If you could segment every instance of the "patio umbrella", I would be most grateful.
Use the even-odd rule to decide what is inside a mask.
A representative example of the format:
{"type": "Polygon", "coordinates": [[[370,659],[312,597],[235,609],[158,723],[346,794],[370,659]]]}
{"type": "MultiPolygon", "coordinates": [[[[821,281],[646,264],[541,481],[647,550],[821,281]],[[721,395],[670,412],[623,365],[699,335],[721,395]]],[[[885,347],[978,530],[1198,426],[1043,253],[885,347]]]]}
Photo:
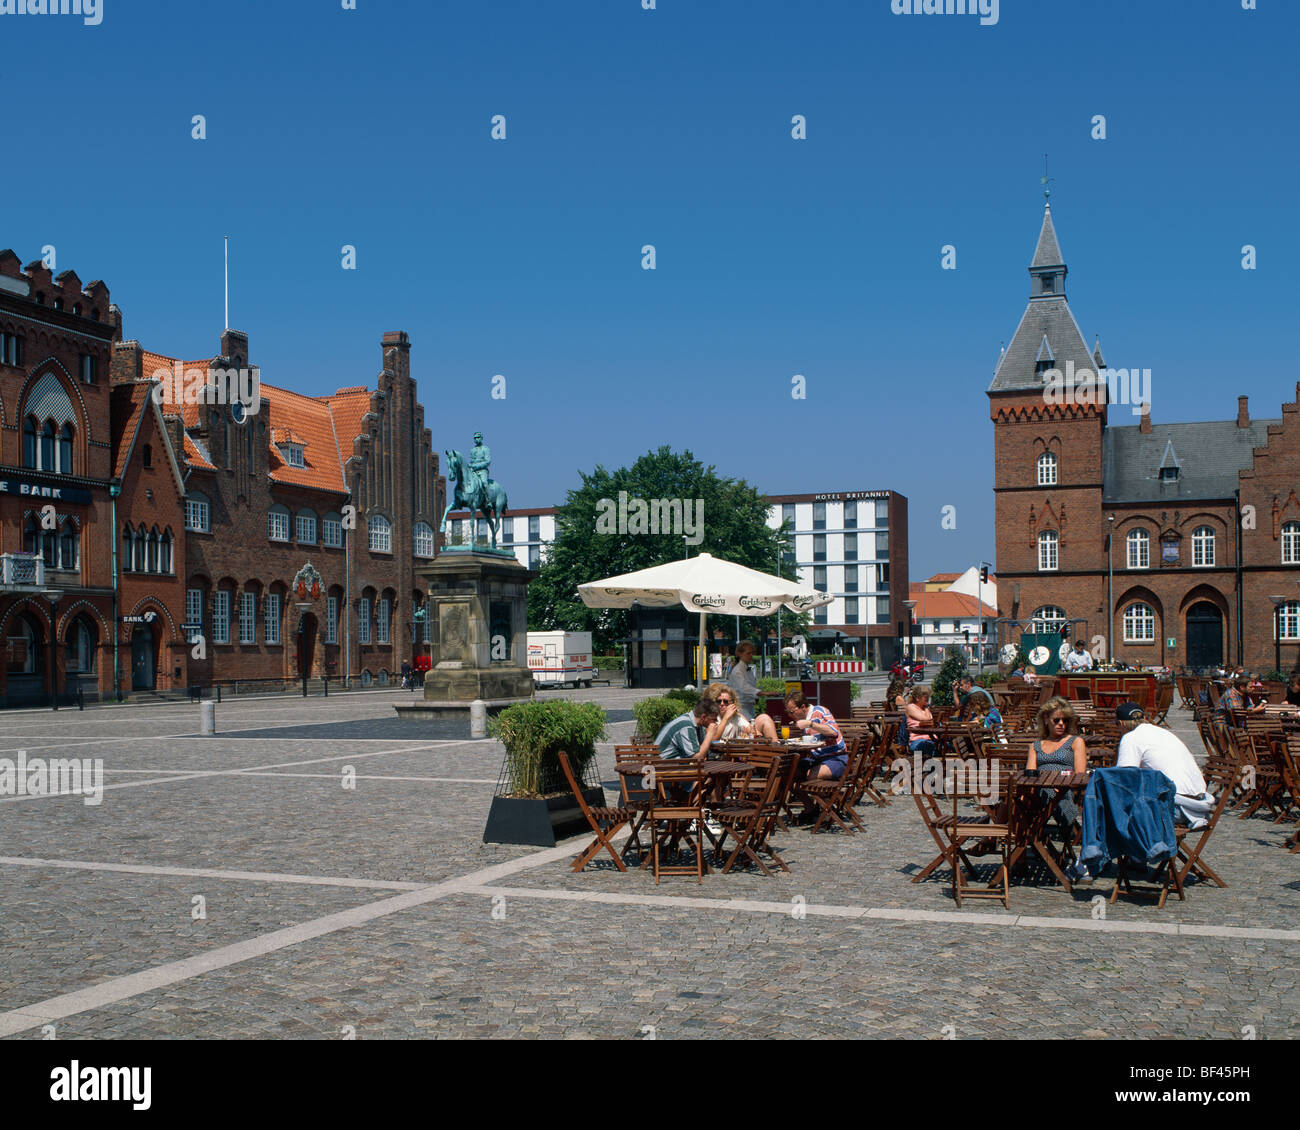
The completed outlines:
{"type": "Polygon", "coordinates": [[[767,616],[781,607],[800,612],[832,602],[832,596],[785,578],[769,575],[706,553],[579,586],[578,595],[588,607],[628,609],[637,604],[648,607],[682,607],[699,613],[699,660],[702,668],[705,652],[705,617],[711,612],[750,616],[767,616]]]}

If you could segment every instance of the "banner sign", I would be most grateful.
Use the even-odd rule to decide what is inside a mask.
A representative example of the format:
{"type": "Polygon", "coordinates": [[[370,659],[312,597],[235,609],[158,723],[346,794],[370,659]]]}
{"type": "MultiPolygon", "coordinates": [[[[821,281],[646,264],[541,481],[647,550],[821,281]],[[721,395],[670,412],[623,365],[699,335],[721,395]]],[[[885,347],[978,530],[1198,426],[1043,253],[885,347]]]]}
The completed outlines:
{"type": "Polygon", "coordinates": [[[77,504],[91,504],[92,496],[90,491],[64,486],[53,486],[18,476],[10,475],[0,479],[0,494],[9,494],[53,501],[77,504]]]}

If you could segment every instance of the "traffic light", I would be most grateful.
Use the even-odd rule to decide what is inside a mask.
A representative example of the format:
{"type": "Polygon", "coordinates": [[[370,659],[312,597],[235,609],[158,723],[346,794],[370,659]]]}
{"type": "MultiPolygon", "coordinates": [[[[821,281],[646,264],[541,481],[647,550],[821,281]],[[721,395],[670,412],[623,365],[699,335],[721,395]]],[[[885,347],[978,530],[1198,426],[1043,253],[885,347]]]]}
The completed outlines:
{"type": "Polygon", "coordinates": [[[980,583],[985,585],[988,581],[989,571],[989,566],[985,565],[981,567],[980,576],[980,583]]]}

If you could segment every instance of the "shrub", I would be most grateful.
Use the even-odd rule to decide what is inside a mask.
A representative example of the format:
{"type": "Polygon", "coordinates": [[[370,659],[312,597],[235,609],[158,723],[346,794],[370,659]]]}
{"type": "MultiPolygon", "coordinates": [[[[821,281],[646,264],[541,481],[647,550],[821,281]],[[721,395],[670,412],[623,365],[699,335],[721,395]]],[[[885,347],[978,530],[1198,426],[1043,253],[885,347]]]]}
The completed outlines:
{"type": "Polygon", "coordinates": [[[947,651],[947,655],[940,667],[931,685],[931,698],[934,705],[945,706],[953,704],[953,692],[957,681],[968,669],[963,651],[956,647],[949,647],[947,651]]]}
{"type": "Polygon", "coordinates": [[[624,665],[624,660],[622,656],[602,656],[598,655],[593,657],[593,664],[597,670],[606,671],[612,671],[622,670],[624,665]]]}
{"type": "Polygon", "coordinates": [[[633,704],[633,711],[637,721],[637,734],[642,737],[653,739],[668,722],[685,712],[692,704],[685,704],[681,698],[665,696],[642,699],[633,704]]]}
{"type": "Polygon", "coordinates": [[[500,740],[506,748],[506,797],[542,797],[566,791],[568,787],[557,754],[562,751],[568,755],[575,776],[580,784],[588,764],[595,757],[595,745],[606,738],[606,715],[596,703],[579,703],[563,699],[519,703],[509,707],[488,721],[489,733],[500,740]]]}

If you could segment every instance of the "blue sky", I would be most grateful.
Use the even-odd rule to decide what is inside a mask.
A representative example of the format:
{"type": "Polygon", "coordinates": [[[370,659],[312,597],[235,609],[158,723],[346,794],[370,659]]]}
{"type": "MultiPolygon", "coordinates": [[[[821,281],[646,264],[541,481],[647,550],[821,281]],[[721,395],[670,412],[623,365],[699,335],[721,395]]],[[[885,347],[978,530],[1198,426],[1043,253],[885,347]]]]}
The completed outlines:
{"type": "Polygon", "coordinates": [[[515,507],[560,503],[582,469],[620,466],[666,442],[773,493],[894,488],[910,498],[912,578],[993,558],[992,432],[984,389],[1028,299],[1028,266],[1041,218],[1043,153],[1050,153],[1053,214],[1070,273],[1066,292],[1088,342],[1099,332],[1110,365],[1151,367],[1155,422],[1234,417],[1239,393],[1259,417],[1295,396],[1295,209],[1298,4],[1269,0],[1246,12],[1238,0],[1002,0],[995,26],[969,16],[892,15],[889,0],[662,0],[649,12],[636,0],[360,0],[351,12],[336,0],[106,1],[100,26],[61,16],[0,16],[6,76],[23,91],[6,116],[3,245],[28,262],[53,243],[60,268],[105,281],[145,348],[191,358],[214,353],[222,326],[222,236],[231,236],[231,324],[248,332],[264,380],[317,394],[375,379],[383,331],[404,328],[436,447],[463,446],[482,428],[515,507]],[[1258,246],[1258,270],[1240,269],[1244,243],[1258,246]],[[191,140],[192,115],[206,115],[208,140],[191,140]],[[942,245],[957,247],[957,270],[940,270],[942,245]],[[792,115],[806,115],[808,140],[790,138],[792,115]],[[342,245],[357,247],[357,271],[341,270],[342,245]],[[490,139],[492,115],[506,115],[507,140],[490,139]],[[807,377],[807,400],[790,399],[792,375],[807,377]],[[657,270],[640,269],[644,243],[656,245],[657,270]],[[1091,139],[1093,114],[1107,116],[1107,140],[1091,139]],[[943,506],[957,507],[957,529],[941,529],[943,506]],[[507,377],[506,400],[490,398],[496,373],[507,377]]]}

